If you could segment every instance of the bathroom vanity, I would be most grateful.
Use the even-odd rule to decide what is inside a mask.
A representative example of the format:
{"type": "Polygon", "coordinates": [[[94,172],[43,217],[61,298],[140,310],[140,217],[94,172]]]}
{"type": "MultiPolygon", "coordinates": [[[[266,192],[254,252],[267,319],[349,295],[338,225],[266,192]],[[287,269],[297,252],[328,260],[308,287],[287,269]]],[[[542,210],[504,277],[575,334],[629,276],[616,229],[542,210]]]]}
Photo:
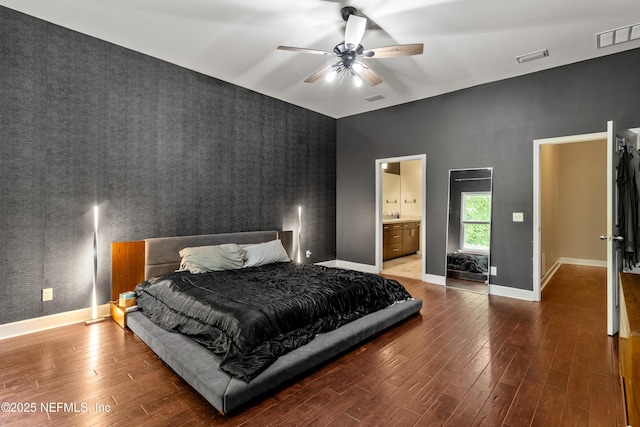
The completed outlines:
{"type": "Polygon", "coordinates": [[[420,247],[420,220],[413,220],[393,219],[383,221],[383,259],[387,260],[407,255],[413,254],[419,251],[420,247]]]}

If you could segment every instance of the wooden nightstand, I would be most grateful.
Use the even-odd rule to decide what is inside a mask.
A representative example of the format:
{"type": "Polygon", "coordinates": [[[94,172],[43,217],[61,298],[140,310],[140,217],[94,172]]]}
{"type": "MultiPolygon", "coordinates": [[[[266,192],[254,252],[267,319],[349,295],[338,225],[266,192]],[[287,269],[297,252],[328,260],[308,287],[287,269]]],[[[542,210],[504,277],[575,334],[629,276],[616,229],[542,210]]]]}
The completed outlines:
{"type": "Polygon", "coordinates": [[[125,308],[121,307],[115,302],[110,302],[110,313],[113,320],[117,323],[123,328],[126,329],[127,325],[126,324],[126,318],[128,313],[125,308]]]}

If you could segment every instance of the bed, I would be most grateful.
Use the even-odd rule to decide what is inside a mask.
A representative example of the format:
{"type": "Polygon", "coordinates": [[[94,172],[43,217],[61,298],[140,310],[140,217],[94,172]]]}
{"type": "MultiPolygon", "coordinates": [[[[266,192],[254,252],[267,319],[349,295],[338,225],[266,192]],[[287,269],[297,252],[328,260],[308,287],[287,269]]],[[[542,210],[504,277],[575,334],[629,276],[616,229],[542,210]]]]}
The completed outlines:
{"type": "MultiPolygon", "coordinates": [[[[422,300],[411,298],[363,315],[331,331],[322,331],[305,344],[281,355],[273,362],[262,368],[248,380],[225,371],[220,366],[224,356],[217,355],[190,337],[176,332],[170,332],[155,324],[141,312],[128,313],[127,326],[166,363],[220,412],[227,413],[268,392],[345,352],[366,340],[419,312],[422,306],[422,300]]],[[[291,232],[260,231],[250,232],[156,238],[133,243],[137,249],[120,253],[125,242],[120,242],[120,250],[113,250],[113,260],[125,253],[127,259],[144,259],[144,265],[126,263],[124,268],[113,267],[112,275],[119,278],[122,269],[139,271],[143,267],[145,281],[173,272],[179,267],[182,258],[179,253],[183,248],[225,244],[254,245],[280,239],[287,250],[291,254],[291,232]],[[144,248],[144,258],[138,254],[144,248]]],[[[246,271],[258,271],[267,275],[269,266],[251,267],[246,271]]],[[[358,279],[369,277],[380,276],[363,274],[358,279]]],[[[338,274],[335,269],[328,269],[334,274],[338,274]]],[[[292,270],[298,268],[289,263],[292,270]]]]}
{"type": "Polygon", "coordinates": [[[447,277],[450,278],[468,280],[473,281],[484,282],[488,280],[488,255],[455,252],[455,253],[447,253],[447,277]]]}

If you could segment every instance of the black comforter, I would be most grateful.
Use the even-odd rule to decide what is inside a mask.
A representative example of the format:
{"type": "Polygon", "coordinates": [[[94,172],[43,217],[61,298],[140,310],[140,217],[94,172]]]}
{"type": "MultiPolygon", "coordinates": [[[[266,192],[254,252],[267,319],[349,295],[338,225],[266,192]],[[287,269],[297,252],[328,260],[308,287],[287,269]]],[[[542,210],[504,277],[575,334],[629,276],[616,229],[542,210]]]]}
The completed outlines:
{"type": "Polygon", "coordinates": [[[486,274],[488,270],[488,256],[462,253],[447,253],[447,268],[453,270],[475,273],[482,273],[486,274]]]}
{"type": "Polygon", "coordinates": [[[184,272],[173,273],[141,283],[136,288],[138,305],[143,314],[155,323],[167,330],[186,334],[221,357],[220,368],[232,376],[248,382],[265,369],[280,356],[311,341],[316,334],[332,330],[358,318],[388,306],[412,298],[402,285],[395,281],[376,275],[312,265],[298,265],[291,263],[278,263],[264,266],[199,274],[195,275],[184,272]]]}

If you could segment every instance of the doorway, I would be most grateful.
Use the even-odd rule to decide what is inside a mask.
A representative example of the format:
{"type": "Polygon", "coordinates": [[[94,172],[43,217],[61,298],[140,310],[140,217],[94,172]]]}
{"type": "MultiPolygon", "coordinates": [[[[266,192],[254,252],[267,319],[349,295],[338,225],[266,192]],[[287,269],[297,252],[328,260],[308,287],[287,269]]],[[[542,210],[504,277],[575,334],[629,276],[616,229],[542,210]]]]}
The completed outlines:
{"type": "Polygon", "coordinates": [[[607,204],[607,132],[596,133],[544,139],[534,141],[534,201],[533,224],[534,229],[533,272],[534,300],[540,301],[542,289],[561,264],[575,264],[606,267],[606,247],[596,238],[607,226],[606,208],[607,204]],[[591,183],[598,187],[597,191],[590,191],[587,185],[580,186],[579,178],[576,174],[592,179],[591,183]],[[590,171],[585,172],[581,164],[586,162],[590,171]]]}
{"type": "MultiPolygon", "coordinates": [[[[378,273],[385,272],[385,259],[393,259],[393,263],[387,265],[390,274],[413,278],[425,281],[426,263],[426,154],[377,159],[375,160],[376,214],[375,253],[375,268],[378,273]],[[405,165],[410,170],[409,174],[414,183],[405,186],[403,191],[401,183],[397,195],[384,199],[384,180],[385,168],[392,164],[399,164],[400,172],[405,165]],[[384,227],[398,229],[393,245],[389,240],[390,235],[387,231],[387,241],[385,241],[385,231],[384,227]],[[396,255],[390,255],[390,251],[401,252],[396,255]]],[[[402,171],[398,175],[402,176],[402,171]]]]}

